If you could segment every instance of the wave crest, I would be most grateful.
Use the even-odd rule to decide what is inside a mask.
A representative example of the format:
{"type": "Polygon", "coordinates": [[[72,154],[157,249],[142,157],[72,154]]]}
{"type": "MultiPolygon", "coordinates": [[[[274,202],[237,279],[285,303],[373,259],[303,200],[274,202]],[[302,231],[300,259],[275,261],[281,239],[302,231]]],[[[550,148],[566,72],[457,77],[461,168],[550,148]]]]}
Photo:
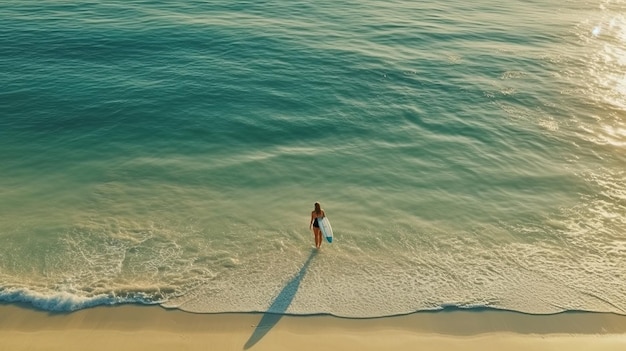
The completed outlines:
{"type": "Polygon", "coordinates": [[[101,294],[93,296],[82,296],[68,292],[54,292],[47,294],[23,288],[0,288],[0,301],[11,303],[26,303],[31,305],[36,308],[48,311],[61,312],[69,312],[96,306],[126,304],[130,303],[137,304],[157,304],[160,302],[155,300],[145,293],[139,292],[128,293],[123,295],[118,295],[113,293],[107,294],[101,294]]]}

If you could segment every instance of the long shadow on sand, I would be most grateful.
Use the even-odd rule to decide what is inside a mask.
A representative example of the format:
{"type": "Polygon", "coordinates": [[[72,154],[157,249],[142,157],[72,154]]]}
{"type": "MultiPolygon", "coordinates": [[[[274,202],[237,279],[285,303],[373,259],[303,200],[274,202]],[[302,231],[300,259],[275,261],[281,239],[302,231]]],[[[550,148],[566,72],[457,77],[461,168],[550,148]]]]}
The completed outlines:
{"type": "Polygon", "coordinates": [[[291,303],[297,292],[301,281],[306,273],[309,265],[318,252],[313,248],[308,258],[298,273],[291,279],[274,299],[268,310],[263,316],[255,329],[253,333],[244,346],[244,351],[252,347],[266,335],[279,321],[291,303]]]}

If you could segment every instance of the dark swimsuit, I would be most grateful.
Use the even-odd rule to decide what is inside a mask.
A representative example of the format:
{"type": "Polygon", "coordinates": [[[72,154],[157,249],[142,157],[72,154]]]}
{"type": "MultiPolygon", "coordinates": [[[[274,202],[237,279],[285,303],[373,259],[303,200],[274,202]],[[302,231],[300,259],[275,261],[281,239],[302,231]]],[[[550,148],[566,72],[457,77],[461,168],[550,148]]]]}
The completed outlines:
{"type": "Polygon", "coordinates": [[[313,227],[318,228],[319,228],[319,225],[318,220],[316,217],[313,223],[313,227]]]}
{"type": "MultiPolygon", "coordinates": [[[[313,227],[318,228],[320,228],[318,220],[318,218],[316,217],[313,223],[313,227]]],[[[322,219],[324,214],[323,212],[319,213],[322,215],[322,219]]]]}

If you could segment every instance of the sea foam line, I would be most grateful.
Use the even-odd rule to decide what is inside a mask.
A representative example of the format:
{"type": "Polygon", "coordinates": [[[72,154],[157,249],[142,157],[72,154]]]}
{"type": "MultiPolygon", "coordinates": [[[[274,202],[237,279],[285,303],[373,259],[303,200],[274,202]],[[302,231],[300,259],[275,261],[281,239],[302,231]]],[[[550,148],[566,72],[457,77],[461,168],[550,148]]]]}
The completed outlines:
{"type": "Polygon", "coordinates": [[[128,304],[132,303],[137,304],[156,304],[159,302],[153,300],[146,294],[138,292],[124,296],[117,296],[113,294],[103,294],[92,296],[82,296],[68,292],[61,292],[42,293],[23,288],[0,288],[0,301],[11,303],[26,303],[31,305],[36,308],[48,311],[61,312],[69,312],[96,306],[107,305],[128,304]]]}

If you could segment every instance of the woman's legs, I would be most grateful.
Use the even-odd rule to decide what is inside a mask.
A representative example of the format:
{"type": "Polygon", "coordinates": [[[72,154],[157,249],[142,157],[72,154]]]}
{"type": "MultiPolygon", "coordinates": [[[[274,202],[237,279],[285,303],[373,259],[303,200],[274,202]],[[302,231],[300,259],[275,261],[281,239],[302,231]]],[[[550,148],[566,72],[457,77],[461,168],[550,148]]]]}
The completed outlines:
{"type": "Polygon", "coordinates": [[[315,246],[316,248],[320,248],[322,241],[322,237],[320,228],[316,227],[313,227],[314,234],[315,240],[315,246]]]}

